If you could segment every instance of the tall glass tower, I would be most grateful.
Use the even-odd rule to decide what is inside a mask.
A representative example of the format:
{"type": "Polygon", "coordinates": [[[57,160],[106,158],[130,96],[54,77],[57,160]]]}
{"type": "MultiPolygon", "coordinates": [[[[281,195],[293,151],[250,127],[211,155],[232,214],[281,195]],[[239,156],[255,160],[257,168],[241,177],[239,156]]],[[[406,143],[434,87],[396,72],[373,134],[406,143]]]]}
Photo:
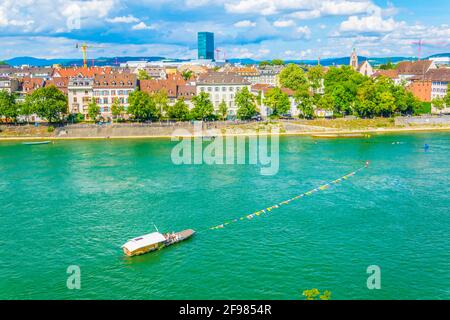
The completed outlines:
{"type": "Polygon", "coordinates": [[[199,32],[198,35],[198,59],[205,59],[214,60],[214,49],[215,51],[214,42],[214,33],[208,32],[199,32]]]}

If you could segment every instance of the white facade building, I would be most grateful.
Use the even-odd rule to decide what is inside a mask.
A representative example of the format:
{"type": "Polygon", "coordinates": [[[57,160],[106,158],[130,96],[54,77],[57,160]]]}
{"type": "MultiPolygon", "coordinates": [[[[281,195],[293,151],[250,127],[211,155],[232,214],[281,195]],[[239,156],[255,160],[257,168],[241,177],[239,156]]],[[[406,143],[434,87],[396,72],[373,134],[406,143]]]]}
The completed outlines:
{"type": "Polygon", "coordinates": [[[266,85],[279,87],[280,86],[279,75],[283,69],[285,67],[283,66],[263,66],[258,68],[259,74],[259,76],[255,83],[258,84],[266,84],[266,85]]]}
{"type": "Polygon", "coordinates": [[[234,73],[220,72],[215,72],[202,75],[199,76],[196,85],[196,91],[198,96],[202,92],[208,93],[216,111],[217,111],[221,102],[224,101],[228,107],[228,114],[234,117],[237,113],[237,107],[235,104],[235,99],[236,93],[246,87],[251,92],[251,84],[242,77],[234,73]]]}
{"type": "Polygon", "coordinates": [[[6,91],[9,93],[11,93],[17,91],[19,87],[19,83],[18,80],[5,77],[0,77],[0,90],[6,91]]]}
{"type": "Polygon", "coordinates": [[[93,92],[93,97],[100,108],[101,115],[106,118],[112,117],[111,108],[116,99],[122,107],[123,106],[126,111],[129,105],[129,95],[137,88],[137,79],[135,74],[117,74],[98,75],[94,77],[93,92]]]}
{"type": "Polygon", "coordinates": [[[93,95],[93,90],[94,78],[77,77],[75,78],[70,78],[68,84],[68,93],[69,113],[75,114],[80,113],[86,116],[88,111],[88,104],[92,101],[93,95]]]}

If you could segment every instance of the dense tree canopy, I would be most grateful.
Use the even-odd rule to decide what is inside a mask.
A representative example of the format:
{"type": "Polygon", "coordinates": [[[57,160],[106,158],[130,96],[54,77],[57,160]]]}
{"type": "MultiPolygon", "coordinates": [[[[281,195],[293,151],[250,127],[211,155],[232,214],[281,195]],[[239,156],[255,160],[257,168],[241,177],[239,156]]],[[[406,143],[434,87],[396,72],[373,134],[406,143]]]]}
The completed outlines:
{"type": "Polygon", "coordinates": [[[450,83],[448,83],[447,92],[445,99],[445,104],[446,102],[447,107],[450,107],[450,83]]]}
{"type": "Polygon", "coordinates": [[[209,94],[205,92],[201,92],[199,95],[195,96],[192,100],[194,107],[191,111],[192,118],[196,120],[207,120],[213,118],[214,111],[214,107],[210,99],[209,94]]]}
{"type": "Polygon", "coordinates": [[[166,114],[167,112],[168,105],[169,101],[168,98],[168,94],[166,90],[160,90],[151,94],[150,95],[150,96],[154,103],[156,107],[157,111],[157,116],[158,118],[162,118],[165,112],[166,114]]]}
{"type": "Polygon", "coordinates": [[[87,112],[89,117],[92,121],[96,121],[97,118],[100,113],[100,108],[99,106],[93,98],[92,100],[88,106],[88,112],[87,112]]]}
{"type": "Polygon", "coordinates": [[[115,98],[111,107],[111,112],[113,117],[117,119],[121,117],[125,111],[125,109],[123,105],[121,105],[118,98],[115,98]]]}
{"type": "Polygon", "coordinates": [[[318,99],[317,103],[317,107],[322,110],[326,110],[331,111],[334,109],[334,100],[332,96],[327,94],[325,94],[318,99]]]}
{"type": "Polygon", "coordinates": [[[38,115],[40,118],[48,120],[50,122],[60,121],[64,115],[68,113],[68,104],[66,96],[58,89],[52,85],[52,86],[40,88],[36,90],[30,95],[27,96],[25,102],[28,105],[27,108],[38,115]]]}
{"type": "Polygon", "coordinates": [[[361,117],[369,117],[378,116],[389,117],[397,114],[412,114],[414,110],[419,102],[413,97],[412,93],[408,92],[401,86],[396,86],[391,79],[383,77],[376,79],[369,79],[362,84],[357,90],[357,97],[355,102],[354,111],[355,114],[361,117]]]}
{"type": "Polygon", "coordinates": [[[177,100],[175,104],[169,106],[168,108],[167,115],[169,119],[177,120],[180,121],[184,121],[189,119],[189,117],[190,111],[188,106],[185,102],[183,98],[177,100]]]}
{"type": "Polygon", "coordinates": [[[218,111],[218,115],[221,120],[226,120],[228,115],[228,107],[225,101],[222,101],[219,105],[218,111]]]}
{"type": "Polygon", "coordinates": [[[279,115],[286,114],[290,109],[290,102],[288,94],[284,93],[280,88],[276,87],[272,89],[271,89],[265,94],[264,103],[264,104],[270,108],[271,108],[272,114],[273,115],[279,115]]]}
{"type": "Polygon", "coordinates": [[[10,119],[15,121],[17,117],[19,114],[19,107],[16,103],[14,94],[12,94],[4,90],[0,90],[0,118],[5,117],[7,120],[10,119]]]}
{"type": "Polygon", "coordinates": [[[153,78],[144,70],[142,69],[138,71],[138,80],[149,80],[153,78]]]}
{"type": "Polygon", "coordinates": [[[254,116],[258,114],[256,107],[255,100],[255,96],[249,91],[247,87],[245,87],[237,93],[235,97],[235,102],[238,107],[237,115],[238,119],[245,120],[251,119],[254,116]]]}
{"type": "Polygon", "coordinates": [[[295,91],[304,89],[304,87],[308,85],[308,81],[303,69],[297,65],[293,64],[290,64],[282,70],[279,76],[280,82],[283,87],[291,89],[295,91]]]}
{"type": "Polygon", "coordinates": [[[271,61],[261,61],[259,64],[259,66],[270,66],[268,65],[276,66],[280,66],[285,64],[285,62],[283,60],[279,59],[275,59],[271,61]]]}
{"type": "Polygon", "coordinates": [[[312,67],[307,71],[307,78],[309,82],[310,86],[313,91],[313,92],[317,92],[322,86],[325,73],[324,69],[321,65],[317,65],[312,67]]]}
{"type": "Polygon", "coordinates": [[[388,60],[385,64],[381,64],[379,67],[379,69],[383,70],[387,70],[394,69],[398,66],[397,65],[392,63],[391,60],[388,60]]]}
{"type": "Polygon", "coordinates": [[[187,81],[187,80],[191,79],[191,78],[193,75],[194,74],[193,71],[189,70],[184,70],[182,73],[182,75],[183,79],[187,81]]]}
{"type": "Polygon", "coordinates": [[[152,120],[157,118],[159,113],[155,102],[148,93],[140,91],[135,91],[130,94],[129,99],[129,103],[128,112],[135,120],[140,121],[152,120]]]}

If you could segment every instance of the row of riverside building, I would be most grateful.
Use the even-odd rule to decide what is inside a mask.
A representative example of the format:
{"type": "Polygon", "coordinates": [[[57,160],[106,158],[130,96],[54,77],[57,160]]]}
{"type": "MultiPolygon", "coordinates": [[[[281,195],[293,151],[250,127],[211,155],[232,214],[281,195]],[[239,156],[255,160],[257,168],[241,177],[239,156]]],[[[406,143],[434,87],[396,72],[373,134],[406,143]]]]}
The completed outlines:
{"type": "MultiPolygon", "coordinates": [[[[202,92],[208,93],[216,111],[222,102],[226,102],[229,117],[234,118],[238,112],[235,103],[236,93],[246,87],[254,94],[263,97],[272,87],[280,87],[279,75],[285,66],[272,65],[260,66],[246,66],[226,64],[217,70],[203,65],[186,65],[173,66],[151,65],[141,62],[133,66],[107,67],[82,67],[62,68],[57,66],[52,68],[20,67],[0,66],[0,89],[16,93],[18,101],[23,101],[27,95],[32,93],[37,89],[53,85],[67,96],[69,112],[73,114],[83,114],[88,120],[88,105],[93,100],[99,105],[102,118],[112,119],[111,107],[116,100],[127,109],[129,105],[129,97],[132,92],[138,89],[151,94],[162,91],[166,92],[170,103],[174,103],[181,97],[191,109],[193,107],[192,98],[202,92]],[[138,74],[143,70],[150,76],[150,80],[138,80],[138,74]],[[183,77],[183,72],[187,70],[191,71],[191,76],[188,80],[183,77]]],[[[382,76],[391,78],[396,84],[403,85],[422,101],[429,102],[436,98],[446,96],[450,79],[450,68],[443,66],[438,66],[431,60],[399,63],[394,70],[375,70],[367,60],[360,63],[354,50],[350,58],[350,66],[365,76],[376,78],[382,76]]],[[[290,98],[291,108],[288,114],[295,117],[299,114],[292,89],[281,88],[290,98]]],[[[262,117],[270,116],[271,110],[263,104],[259,106],[262,117]]],[[[316,109],[316,116],[332,116],[332,113],[316,109]]],[[[438,110],[432,108],[432,113],[450,113],[450,108],[438,110]]],[[[324,94],[323,81],[322,87],[315,90],[314,94],[324,94]]],[[[35,117],[31,117],[31,121],[40,121],[35,117]]],[[[324,67],[325,73],[329,69],[324,67]]]]}
{"type": "MultiPolygon", "coordinates": [[[[431,102],[437,98],[444,98],[448,93],[448,87],[450,80],[450,68],[436,65],[434,61],[428,60],[421,60],[423,61],[407,62],[400,62],[395,69],[387,70],[380,70],[374,73],[374,77],[384,76],[392,79],[397,84],[403,84],[418,99],[423,102],[431,102]]],[[[432,113],[437,114],[446,113],[450,113],[450,106],[446,106],[443,110],[437,110],[432,104],[432,113]]]]}
{"type": "MultiPolygon", "coordinates": [[[[195,65],[177,68],[151,67],[81,67],[63,68],[59,67],[51,68],[25,67],[18,68],[6,66],[0,66],[0,89],[16,94],[17,101],[23,102],[26,96],[43,87],[54,86],[67,96],[69,113],[74,114],[82,114],[89,120],[88,107],[91,101],[95,101],[100,108],[101,116],[105,119],[112,119],[111,107],[116,100],[127,110],[129,103],[129,95],[137,89],[150,94],[162,91],[166,92],[170,104],[182,98],[190,108],[193,108],[192,98],[202,92],[208,93],[216,111],[223,100],[227,104],[229,117],[233,118],[237,113],[235,102],[235,94],[246,86],[249,91],[264,90],[279,85],[278,76],[283,68],[278,66],[254,67],[225,67],[218,71],[214,71],[210,68],[195,65]],[[150,80],[138,80],[139,70],[143,70],[150,76],[150,80]],[[187,70],[193,71],[190,79],[185,79],[181,73],[187,70]]],[[[41,121],[35,116],[31,116],[30,121],[41,121]]]]}

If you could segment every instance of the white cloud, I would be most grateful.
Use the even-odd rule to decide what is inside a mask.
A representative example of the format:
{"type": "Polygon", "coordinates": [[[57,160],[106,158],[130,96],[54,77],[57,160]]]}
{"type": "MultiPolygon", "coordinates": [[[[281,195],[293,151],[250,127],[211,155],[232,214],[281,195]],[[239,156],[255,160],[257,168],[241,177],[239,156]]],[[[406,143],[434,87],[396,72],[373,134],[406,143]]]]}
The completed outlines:
{"type": "Polygon", "coordinates": [[[292,17],[296,17],[299,19],[310,19],[330,15],[349,15],[367,13],[377,9],[379,7],[369,0],[238,0],[238,1],[225,2],[225,8],[227,12],[238,14],[250,14],[259,13],[262,15],[272,15],[287,12],[292,14],[292,17]]]}
{"type": "Polygon", "coordinates": [[[252,27],[256,26],[256,23],[249,20],[244,20],[237,22],[233,25],[238,28],[243,28],[252,27]]]}
{"type": "Polygon", "coordinates": [[[148,25],[145,23],[141,21],[141,22],[137,24],[132,27],[132,30],[153,30],[157,29],[157,25],[154,24],[148,25]]]}
{"type": "Polygon", "coordinates": [[[405,23],[397,22],[392,18],[384,20],[382,16],[377,14],[373,14],[373,15],[361,17],[355,16],[350,16],[347,20],[342,22],[339,29],[342,32],[348,32],[371,33],[387,33],[391,32],[397,28],[401,27],[405,23]]]}
{"type": "Polygon", "coordinates": [[[317,10],[310,10],[298,11],[291,14],[289,15],[292,17],[300,20],[304,20],[313,19],[321,17],[322,14],[321,11],[316,9],[317,10]]]}
{"type": "Polygon", "coordinates": [[[74,20],[78,20],[81,28],[86,28],[92,26],[100,25],[113,9],[118,7],[119,0],[87,0],[83,1],[79,0],[24,0],[20,1],[12,0],[2,0],[0,3],[0,26],[3,32],[9,30],[16,33],[43,33],[41,32],[53,33],[70,31],[68,24],[74,20]],[[19,26],[24,28],[17,28],[19,26]]]}
{"type": "Polygon", "coordinates": [[[311,35],[311,31],[309,27],[307,26],[301,26],[296,29],[296,32],[304,37],[304,38],[309,39],[311,35]]]}
{"type": "Polygon", "coordinates": [[[294,27],[296,25],[294,21],[292,20],[278,20],[273,23],[273,25],[278,28],[294,27]]]}
{"type": "Polygon", "coordinates": [[[106,19],[107,22],[114,23],[137,23],[141,21],[137,18],[131,15],[127,15],[129,16],[122,16],[111,18],[106,19]]]}
{"type": "Polygon", "coordinates": [[[322,15],[329,15],[333,16],[346,15],[351,15],[356,14],[367,13],[377,9],[378,7],[371,2],[373,1],[322,1],[320,8],[322,15]]]}

